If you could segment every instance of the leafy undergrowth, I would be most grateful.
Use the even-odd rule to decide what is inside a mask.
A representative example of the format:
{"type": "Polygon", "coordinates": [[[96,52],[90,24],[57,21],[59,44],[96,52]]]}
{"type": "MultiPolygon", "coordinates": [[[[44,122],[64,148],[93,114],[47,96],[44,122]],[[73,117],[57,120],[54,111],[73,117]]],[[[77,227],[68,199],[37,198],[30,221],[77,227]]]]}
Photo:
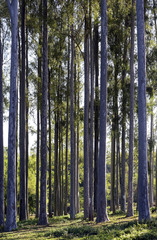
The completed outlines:
{"type": "Polygon", "coordinates": [[[77,215],[75,220],[70,220],[70,216],[58,217],[54,217],[49,220],[49,225],[45,226],[41,226],[37,225],[38,221],[37,219],[31,219],[26,221],[18,222],[18,226],[17,230],[8,233],[4,232],[0,232],[0,240],[15,239],[21,240],[50,239],[83,239],[106,240],[117,239],[122,240],[126,239],[139,240],[157,240],[157,211],[154,211],[151,216],[152,216],[151,221],[141,224],[138,223],[137,213],[135,216],[127,218],[123,213],[117,212],[114,216],[110,214],[109,215],[110,222],[96,224],[95,221],[90,222],[83,220],[83,214],[81,213],[77,215]]]}

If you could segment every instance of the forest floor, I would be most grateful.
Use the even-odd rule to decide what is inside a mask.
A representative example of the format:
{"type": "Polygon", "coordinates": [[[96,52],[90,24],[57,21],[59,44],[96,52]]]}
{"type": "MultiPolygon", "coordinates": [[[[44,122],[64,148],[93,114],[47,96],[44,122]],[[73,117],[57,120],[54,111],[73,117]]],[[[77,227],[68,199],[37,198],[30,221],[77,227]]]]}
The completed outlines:
{"type": "Polygon", "coordinates": [[[83,219],[83,213],[77,214],[75,220],[70,220],[70,216],[53,217],[48,219],[49,225],[45,226],[41,226],[37,225],[38,220],[33,218],[35,217],[30,215],[30,219],[26,221],[18,222],[18,226],[17,230],[8,233],[6,232],[0,232],[0,240],[17,240],[30,240],[41,239],[39,240],[48,239],[84,239],[105,240],[118,239],[122,240],[126,239],[151,240],[157,240],[157,208],[151,215],[151,221],[141,224],[138,223],[138,218],[137,213],[132,217],[126,217],[126,215],[118,211],[114,216],[109,212],[109,217],[110,221],[103,223],[96,224],[95,221],[88,222],[83,219]]]}

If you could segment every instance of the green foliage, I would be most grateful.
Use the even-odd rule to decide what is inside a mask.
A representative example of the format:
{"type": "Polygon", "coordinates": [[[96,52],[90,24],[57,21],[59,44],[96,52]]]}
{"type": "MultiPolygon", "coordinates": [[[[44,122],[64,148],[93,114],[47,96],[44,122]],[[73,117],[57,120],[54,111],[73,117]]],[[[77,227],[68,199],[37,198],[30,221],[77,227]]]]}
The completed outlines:
{"type": "Polygon", "coordinates": [[[49,225],[44,227],[37,225],[39,219],[35,219],[32,217],[26,221],[18,222],[18,228],[16,231],[9,233],[2,232],[4,229],[0,229],[0,240],[14,239],[23,240],[21,239],[30,240],[40,239],[40,240],[49,239],[63,239],[67,240],[72,239],[82,239],[105,240],[112,240],[110,239],[119,240],[125,240],[123,239],[133,240],[137,239],[144,240],[157,240],[157,212],[153,210],[152,216],[152,220],[148,222],[140,224],[138,223],[136,213],[134,217],[126,218],[125,214],[118,210],[115,215],[111,215],[109,211],[109,217],[110,221],[109,222],[97,224],[94,222],[87,223],[83,218],[83,213],[76,215],[76,220],[71,220],[69,215],[65,216],[49,218],[49,225]]]}

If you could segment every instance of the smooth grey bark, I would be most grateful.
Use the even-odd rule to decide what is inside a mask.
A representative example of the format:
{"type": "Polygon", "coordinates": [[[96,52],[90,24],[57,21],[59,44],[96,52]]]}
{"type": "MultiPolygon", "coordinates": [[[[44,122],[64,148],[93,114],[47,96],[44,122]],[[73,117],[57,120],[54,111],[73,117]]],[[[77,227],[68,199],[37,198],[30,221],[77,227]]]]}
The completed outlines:
{"type": "Polygon", "coordinates": [[[57,113],[55,113],[55,161],[54,170],[55,168],[54,175],[54,212],[55,216],[58,216],[59,214],[59,189],[58,185],[59,179],[58,180],[59,176],[59,172],[58,174],[59,169],[58,158],[58,131],[59,123],[58,125],[59,119],[58,121],[59,115],[58,110],[57,108],[57,113]]]}
{"type": "Polygon", "coordinates": [[[40,153],[40,126],[41,106],[41,99],[40,95],[41,89],[41,70],[42,60],[41,58],[42,52],[41,48],[42,42],[42,22],[41,18],[42,14],[42,0],[40,0],[39,7],[39,23],[40,27],[39,40],[39,44],[38,53],[39,51],[38,58],[38,80],[37,87],[38,91],[37,98],[37,143],[36,160],[36,218],[40,217],[39,216],[39,171],[40,153]]]}
{"type": "Polygon", "coordinates": [[[12,44],[11,47],[11,62],[10,83],[10,97],[9,118],[9,126],[8,147],[8,171],[7,192],[7,212],[5,229],[6,231],[10,231],[17,228],[16,219],[16,118],[17,96],[17,66],[18,62],[17,49],[18,27],[18,0],[12,0],[11,4],[10,2],[11,1],[7,0],[8,8],[10,13],[11,21],[12,44]]]}
{"type": "MultiPolygon", "coordinates": [[[[79,190],[79,151],[80,153],[79,149],[80,147],[79,140],[80,142],[79,126],[80,117],[79,116],[79,112],[80,106],[79,101],[80,97],[79,90],[78,88],[77,99],[77,116],[78,114],[77,119],[78,117],[77,122],[77,147],[76,151],[77,155],[77,171],[76,169],[77,176],[76,174],[77,182],[77,213],[81,212],[80,211],[80,205],[79,190]]],[[[78,71],[78,73],[78,85],[79,87],[79,83],[80,75],[78,71]]],[[[80,67],[80,62],[78,68],[79,69],[80,67]]]]}
{"type": "Polygon", "coordinates": [[[40,140],[40,121],[39,116],[40,118],[39,103],[39,97],[38,95],[37,104],[37,145],[36,160],[36,218],[40,217],[39,216],[39,156],[40,140]]]}
{"type": "Polygon", "coordinates": [[[119,132],[119,128],[118,126],[117,135],[117,140],[116,138],[117,142],[116,140],[117,145],[116,148],[117,152],[116,159],[116,197],[115,195],[116,203],[116,209],[119,209],[119,170],[120,154],[120,145],[119,132]]]}
{"type": "Polygon", "coordinates": [[[28,29],[26,26],[26,205],[27,219],[29,215],[28,202],[28,172],[29,156],[29,141],[28,124],[28,119],[29,109],[28,94],[29,90],[28,77],[28,70],[29,72],[28,67],[28,29]]]}
{"type": "Polygon", "coordinates": [[[91,1],[90,3],[90,52],[91,70],[91,88],[90,105],[90,142],[89,159],[89,200],[89,220],[92,221],[93,221],[93,205],[94,207],[93,200],[93,187],[94,189],[93,180],[93,144],[93,128],[94,110],[94,69],[93,52],[93,41],[92,30],[91,7],[91,1]]]}
{"type": "Polygon", "coordinates": [[[89,218],[89,28],[88,30],[89,24],[88,13],[86,13],[85,20],[85,38],[84,47],[85,57],[84,61],[85,75],[84,98],[84,217],[85,219],[89,218]]]}
{"type": "Polygon", "coordinates": [[[0,20],[0,187],[1,185],[0,190],[0,226],[3,226],[4,224],[4,160],[3,143],[3,81],[2,72],[3,56],[2,49],[1,32],[1,26],[2,28],[1,22],[1,18],[0,20]]]}
{"type": "Polygon", "coordinates": [[[129,138],[129,165],[128,184],[128,201],[127,212],[127,216],[133,216],[133,157],[134,139],[134,35],[135,21],[135,17],[134,10],[135,0],[132,0],[131,20],[131,41],[130,60],[130,119],[129,138]]]}
{"type": "Polygon", "coordinates": [[[98,189],[97,210],[97,217],[96,222],[101,222],[108,221],[107,210],[106,188],[106,132],[107,112],[107,1],[105,0],[101,0],[101,76],[100,97],[100,149],[98,167],[98,189]]]}
{"type": "Polygon", "coordinates": [[[73,25],[72,23],[71,30],[71,70],[70,87],[70,130],[71,134],[70,136],[71,154],[71,162],[70,177],[71,181],[70,186],[71,186],[70,193],[70,218],[73,219],[75,218],[75,142],[74,117],[74,38],[73,25]]]}
{"type": "Polygon", "coordinates": [[[69,140],[68,136],[69,128],[69,89],[70,73],[70,39],[68,36],[68,70],[67,68],[68,72],[67,87],[67,108],[66,113],[67,111],[66,120],[66,152],[65,169],[65,201],[64,214],[67,215],[67,210],[68,194],[68,149],[69,143],[68,139],[69,140]]]}
{"type": "Polygon", "coordinates": [[[148,195],[148,189],[147,168],[147,134],[146,107],[146,70],[145,49],[145,36],[144,14],[144,1],[142,0],[137,0],[136,4],[137,18],[137,31],[138,53],[138,112],[139,134],[139,158],[138,179],[138,202],[139,218],[139,222],[145,221],[150,219],[150,213],[148,195]]]}
{"type": "Polygon", "coordinates": [[[63,144],[64,146],[63,137],[63,120],[62,109],[61,111],[61,154],[62,152],[61,161],[62,161],[61,164],[61,215],[63,215],[64,209],[64,174],[63,167],[64,163],[63,150],[63,144]]]}
{"type": "Polygon", "coordinates": [[[98,19],[94,24],[94,60],[95,78],[95,104],[94,108],[95,114],[94,124],[95,129],[94,130],[95,134],[94,147],[94,209],[96,212],[97,204],[97,193],[98,175],[98,148],[99,130],[99,109],[99,95],[98,90],[99,82],[98,84],[99,70],[99,65],[98,56],[99,48],[98,50],[99,40],[98,23],[98,19]]]}
{"type": "MultiPolygon", "coordinates": [[[[149,166],[150,170],[149,173],[150,171],[149,178],[149,199],[150,207],[154,206],[153,205],[153,187],[154,173],[153,168],[154,170],[153,163],[154,165],[153,156],[153,105],[151,108],[152,113],[151,114],[151,119],[150,134],[151,135],[150,138],[149,149],[150,147],[150,155],[149,166]]],[[[152,94],[151,98],[153,96],[152,94]]]]}
{"type": "MultiPolygon", "coordinates": [[[[113,116],[112,123],[111,140],[111,176],[111,212],[112,210],[114,214],[115,212],[115,177],[116,155],[116,141],[118,137],[118,128],[119,130],[118,123],[118,67],[117,52],[115,52],[115,75],[114,73],[115,81],[114,86],[113,103],[113,116]]],[[[114,37],[117,39],[117,36],[114,37]]]]}
{"type": "Polygon", "coordinates": [[[27,216],[26,211],[26,112],[25,93],[25,47],[25,0],[22,0],[21,13],[21,33],[22,53],[22,69],[21,73],[20,90],[20,208],[19,219],[20,221],[25,220],[26,220],[27,216]]]}
{"type": "MultiPolygon", "coordinates": [[[[126,99],[127,101],[126,92],[126,77],[127,59],[127,35],[125,36],[124,47],[123,61],[122,76],[122,112],[122,161],[121,159],[122,167],[122,173],[121,190],[121,209],[124,213],[125,212],[126,206],[126,193],[125,180],[125,176],[126,168],[125,170],[126,154],[126,148],[125,144],[126,138],[125,140],[126,132],[126,99]]],[[[125,30],[127,30],[127,18],[125,21],[125,30]]]]}
{"type": "Polygon", "coordinates": [[[51,151],[52,147],[51,146],[51,84],[50,73],[50,69],[49,71],[49,80],[48,95],[49,111],[48,115],[49,123],[49,217],[52,217],[52,171],[51,173],[52,169],[52,167],[51,154],[52,156],[51,151]]]}
{"type": "Polygon", "coordinates": [[[45,225],[48,223],[47,218],[47,98],[48,78],[48,58],[47,29],[47,0],[43,0],[43,70],[42,89],[42,102],[41,121],[41,176],[40,195],[40,209],[39,224],[41,225],[45,225]]]}
{"type": "Polygon", "coordinates": [[[111,139],[111,210],[113,213],[114,215],[115,211],[115,121],[113,118],[112,123],[111,139]]]}

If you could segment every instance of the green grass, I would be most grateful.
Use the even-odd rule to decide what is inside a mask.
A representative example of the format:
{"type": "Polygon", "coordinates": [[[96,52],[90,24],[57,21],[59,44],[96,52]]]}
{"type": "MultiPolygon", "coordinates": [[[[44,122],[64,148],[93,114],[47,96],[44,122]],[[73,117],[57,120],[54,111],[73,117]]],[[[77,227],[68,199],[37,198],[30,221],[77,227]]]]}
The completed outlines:
{"type": "Polygon", "coordinates": [[[18,226],[17,230],[9,233],[0,231],[0,240],[17,240],[15,239],[22,240],[33,240],[37,239],[41,240],[46,239],[83,239],[106,240],[116,239],[122,240],[126,239],[131,240],[157,240],[157,211],[153,211],[151,221],[141,224],[138,223],[137,213],[135,216],[127,218],[124,213],[118,212],[115,215],[109,214],[110,221],[103,223],[96,224],[96,221],[90,222],[83,220],[83,214],[81,213],[77,215],[75,220],[70,220],[69,216],[58,217],[54,217],[49,220],[49,225],[45,226],[41,226],[37,225],[38,221],[37,219],[33,219],[33,216],[27,221],[18,222],[18,226]]]}

